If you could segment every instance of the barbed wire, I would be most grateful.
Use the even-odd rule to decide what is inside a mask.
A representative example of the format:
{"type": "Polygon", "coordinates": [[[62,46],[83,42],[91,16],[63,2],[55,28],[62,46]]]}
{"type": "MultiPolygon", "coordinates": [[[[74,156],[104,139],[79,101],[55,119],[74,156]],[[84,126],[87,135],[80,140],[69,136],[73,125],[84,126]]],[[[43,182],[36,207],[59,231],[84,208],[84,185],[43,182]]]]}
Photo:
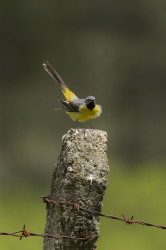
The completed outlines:
{"type": "Polygon", "coordinates": [[[91,210],[83,207],[78,204],[77,204],[70,202],[55,201],[50,199],[46,196],[45,197],[41,197],[45,203],[51,203],[56,205],[62,208],[67,208],[71,209],[71,207],[75,209],[77,211],[81,210],[92,214],[95,215],[108,218],[111,219],[118,220],[126,223],[127,224],[131,225],[132,224],[139,224],[141,225],[154,227],[162,229],[166,229],[166,226],[155,224],[150,223],[141,221],[139,220],[133,220],[134,216],[131,216],[131,218],[125,218],[125,217],[123,214],[122,217],[112,216],[114,215],[108,215],[101,213],[97,211],[91,210]],[[68,206],[65,206],[66,205],[68,206]]]}
{"type": "MultiPolygon", "coordinates": [[[[46,195],[45,197],[41,197],[45,203],[50,204],[52,203],[53,204],[65,209],[70,209],[70,210],[79,212],[79,210],[81,210],[97,216],[106,217],[104,218],[112,219],[124,222],[127,224],[131,225],[134,224],[139,224],[141,225],[154,227],[162,229],[166,229],[166,226],[145,222],[138,220],[133,220],[134,216],[131,216],[131,218],[125,218],[125,216],[119,217],[111,215],[104,214],[97,211],[88,209],[83,207],[78,204],[66,201],[55,201],[51,199],[49,199],[46,195]]],[[[79,237],[75,236],[63,235],[59,235],[43,234],[33,233],[27,230],[24,225],[22,230],[10,233],[6,232],[0,232],[0,236],[6,236],[4,235],[12,236],[20,238],[20,240],[24,237],[36,236],[41,237],[46,237],[60,239],[67,239],[80,240],[82,241],[87,240],[91,240],[96,239],[101,236],[99,235],[83,235],[79,237]]]]}
{"type": "Polygon", "coordinates": [[[95,239],[101,236],[99,235],[85,235],[81,237],[70,236],[66,235],[58,235],[44,234],[40,234],[29,232],[30,231],[26,230],[25,225],[24,225],[22,230],[10,233],[4,232],[0,232],[0,235],[5,235],[19,237],[20,239],[20,240],[24,237],[35,236],[44,237],[44,238],[46,237],[59,239],[63,239],[67,238],[65,239],[82,240],[80,241],[89,240],[95,239]]]}

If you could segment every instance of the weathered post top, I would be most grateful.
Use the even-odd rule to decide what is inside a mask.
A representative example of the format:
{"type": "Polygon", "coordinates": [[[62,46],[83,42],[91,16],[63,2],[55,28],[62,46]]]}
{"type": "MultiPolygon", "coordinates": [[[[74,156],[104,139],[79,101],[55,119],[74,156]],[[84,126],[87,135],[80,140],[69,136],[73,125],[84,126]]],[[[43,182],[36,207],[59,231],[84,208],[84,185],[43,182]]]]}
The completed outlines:
{"type": "MultiPolygon", "coordinates": [[[[107,136],[106,132],[100,130],[92,129],[76,128],[78,129],[71,129],[62,137],[62,148],[56,165],[53,174],[49,199],[59,202],[70,202],[90,210],[101,211],[103,198],[107,184],[108,176],[108,162],[106,153],[107,147],[107,136]]],[[[76,210],[71,207],[60,207],[53,204],[47,204],[47,219],[45,231],[46,234],[75,237],[76,238],[86,238],[82,240],[67,238],[60,239],[52,238],[45,238],[44,243],[44,250],[70,250],[85,249],[92,250],[96,249],[96,240],[98,239],[92,236],[99,235],[99,217],[82,210],[76,210]]]]}

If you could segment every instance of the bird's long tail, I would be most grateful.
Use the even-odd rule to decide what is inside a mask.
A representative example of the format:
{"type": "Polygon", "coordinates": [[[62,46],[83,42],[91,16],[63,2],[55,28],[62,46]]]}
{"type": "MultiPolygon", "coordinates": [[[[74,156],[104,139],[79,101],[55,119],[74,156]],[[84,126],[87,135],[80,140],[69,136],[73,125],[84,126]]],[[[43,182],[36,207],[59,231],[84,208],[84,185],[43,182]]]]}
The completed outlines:
{"type": "Polygon", "coordinates": [[[42,64],[44,65],[43,66],[44,68],[53,79],[57,82],[61,89],[67,101],[71,101],[73,98],[77,98],[77,97],[73,92],[69,90],[67,86],[59,75],[51,65],[47,62],[42,64]]]}

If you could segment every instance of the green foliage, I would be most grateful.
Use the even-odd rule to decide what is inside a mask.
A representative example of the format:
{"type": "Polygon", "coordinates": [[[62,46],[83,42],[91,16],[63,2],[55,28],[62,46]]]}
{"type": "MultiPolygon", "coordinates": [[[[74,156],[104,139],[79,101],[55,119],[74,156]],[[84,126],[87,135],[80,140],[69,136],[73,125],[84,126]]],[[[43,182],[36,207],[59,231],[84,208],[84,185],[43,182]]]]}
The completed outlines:
{"type": "MultiPolygon", "coordinates": [[[[32,188],[30,191],[26,190],[24,194],[21,190],[13,191],[12,194],[8,194],[1,198],[1,202],[0,211],[1,216],[0,231],[3,232],[12,232],[22,230],[25,223],[26,229],[31,232],[38,233],[42,233],[45,226],[46,215],[45,212],[45,204],[41,202],[40,197],[39,199],[40,194],[36,193],[34,194],[32,188]]],[[[1,244],[1,249],[6,250],[27,250],[31,249],[33,250],[42,249],[43,238],[35,237],[24,238],[20,241],[19,238],[7,236],[0,236],[1,244]]]]}
{"type": "MultiPolygon", "coordinates": [[[[126,218],[131,218],[132,214],[135,220],[136,219],[157,224],[166,225],[166,201],[165,196],[166,184],[165,182],[166,170],[159,165],[153,165],[149,166],[140,166],[136,169],[119,168],[118,166],[114,166],[111,168],[109,185],[106,194],[104,204],[103,213],[114,215],[121,217],[122,213],[126,218]]],[[[166,245],[165,236],[166,231],[161,229],[154,228],[135,224],[131,225],[127,225],[122,222],[101,218],[101,232],[102,236],[99,240],[98,250],[117,250],[121,249],[130,250],[148,250],[165,249],[166,245]]]]}

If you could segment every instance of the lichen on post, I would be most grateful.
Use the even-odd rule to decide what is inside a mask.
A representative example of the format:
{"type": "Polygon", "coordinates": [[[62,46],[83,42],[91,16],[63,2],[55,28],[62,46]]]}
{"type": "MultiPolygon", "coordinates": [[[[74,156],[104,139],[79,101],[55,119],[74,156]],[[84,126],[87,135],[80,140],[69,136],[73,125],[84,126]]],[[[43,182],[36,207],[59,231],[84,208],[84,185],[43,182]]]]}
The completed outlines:
{"type": "MultiPolygon", "coordinates": [[[[103,198],[107,184],[108,176],[108,162],[106,153],[107,147],[107,136],[106,132],[100,130],[92,129],[76,128],[78,129],[71,129],[63,136],[61,153],[60,154],[52,176],[51,191],[49,197],[49,199],[59,202],[70,202],[90,210],[101,211],[103,198]]],[[[99,217],[88,212],[70,207],[70,209],[67,207],[63,208],[54,204],[47,204],[47,215],[45,233],[47,234],[63,236],[69,236],[79,238],[84,238],[84,240],[72,239],[71,238],[59,239],[46,237],[44,240],[44,250],[75,250],[79,249],[96,250],[96,245],[97,237],[92,237],[99,235],[99,217]]]]}

